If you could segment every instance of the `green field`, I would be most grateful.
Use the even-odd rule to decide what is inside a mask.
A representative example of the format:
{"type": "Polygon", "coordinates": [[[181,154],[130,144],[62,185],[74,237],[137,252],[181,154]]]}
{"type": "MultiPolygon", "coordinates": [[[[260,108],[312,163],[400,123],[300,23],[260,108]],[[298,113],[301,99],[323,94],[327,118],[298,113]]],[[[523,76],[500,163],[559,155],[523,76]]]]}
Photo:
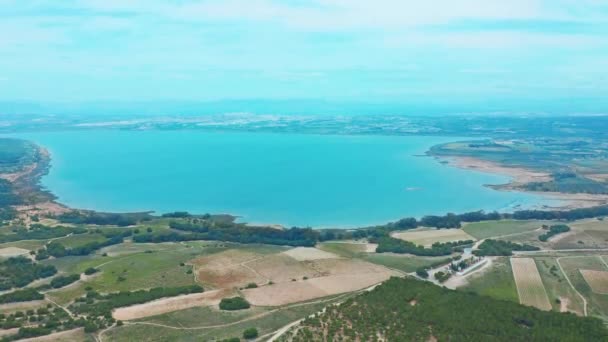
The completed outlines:
{"type": "Polygon", "coordinates": [[[469,279],[469,284],[459,289],[477,293],[481,295],[489,296],[498,299],[513,301],[519,303],[519,299],[515,282],[508,257],[499,257],[494,261],[490,269],[484,272],[480,275],[476,275],[469,279]]]}
{"type": "Polygon", "coordinates": [[[489,221],[470,223],[466,224],[463,228],[464,231],[470,235],[478,239],[484,239],[513,234],[528,232],[541,228],[543,224],[549,223],[545,221],[527,221],[505,220],[500,221],[489,221]]]}
{"type": "Polygon", "coordinates": [[[317,248],[332,253],[345,257],[352,258],[363,256],[365,253],[365,244],[352,243],[330,242],[325,242],[317,245],[317,248]]]}
{"type": "Polygon", "coordinates": [[[569,285],[559,267],[554,257],[535,257],[536,264],[554,311],[560,311],[561,303],[565,301],[564,305],[566,306],[568,311],[572,311],[582,315],[583,311],[583,304],[581,299],[569,285]]]}
{"type": "Polygon", "coordinates": [[[417,268],[429,266],[439,262],[448,263],[450,259],[443,257],[419,257],[402,255],[380,254],[371,254],[361,259],[369,262],[385,266],[390,268],[399,270],[405,272],[415,272],[417,268]]]}
{"type": "Polygon", "coordinates": [[[96,242],[102,242],[106,240],[106,239],[103,235],[94,233],[88,233],[75,235],[53,240],[62,244],[67,248],[73,248],[85,245],[89,243],[96,242]]]}

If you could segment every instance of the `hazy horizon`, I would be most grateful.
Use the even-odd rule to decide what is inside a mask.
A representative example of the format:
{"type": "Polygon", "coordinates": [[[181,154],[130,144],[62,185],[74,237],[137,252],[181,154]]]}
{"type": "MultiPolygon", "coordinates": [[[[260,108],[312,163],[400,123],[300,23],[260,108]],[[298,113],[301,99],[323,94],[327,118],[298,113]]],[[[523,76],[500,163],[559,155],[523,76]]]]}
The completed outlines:
{"type": "Polygon", "coordinates": [[[224,101],[242,99],[294,100],[321,99],[340,102],[397,103],[427,108],[464,104],[467,109],[550,111],[554,110],[607,111],[608,69],[605,57],[608,51],[608,7],[599,1],[537,0],[498,1],[492,0],[428,1],[424,3],[410,1],[308,0],[304,1],[244,0],[219,1],[205,0],[164,1],[114,0],[25,1],[0,0],[0,28],[4,33],[0,43],[0,102],[65,103],[175,101],[224,101]]]}

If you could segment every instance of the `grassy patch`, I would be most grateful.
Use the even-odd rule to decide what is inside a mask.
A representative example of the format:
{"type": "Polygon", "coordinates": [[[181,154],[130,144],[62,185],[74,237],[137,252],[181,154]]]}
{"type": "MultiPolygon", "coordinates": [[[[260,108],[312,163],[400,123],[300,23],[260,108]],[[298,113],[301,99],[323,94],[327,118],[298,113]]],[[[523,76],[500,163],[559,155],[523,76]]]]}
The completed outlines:
{"type": "Polygon", "coordinates": [[[426,247],[429,247],[435,243],[443,243],[468,240],[474,240],[476,239],[461,229],[417,229],[403,232],[396,232],[392,234],[393,237],[399,239],[412,242],[418,245],[422,245],[426,247]]]}
{"type": "Polygon", "coordinates": [[[567,310],[576,312],[582,315],[583,311],[583,304],[580,298],[569,285],[560,269],[559,268],[554,257],[535,257],[537,267],[548,295],[554,311],[560,311],[561,304],[556,300],[560,299],[560,302],[565,300],[568,302],[563,304],[569,309],[567,310]]]}
{"type": "Polygon", "coordinates": [[[534,220],[530,221],[504,220],[500,221],[486,221],[466,224],[462,229],[470,235],[478,239],[482,239],[506,235],[527,232],[540,228],[544,224],[548,223],[545,221],[538,221],[534,220]]]}
{"type": "Polygon", "coordinates": [[[363,260],[380,265],[406,272],[414,272],[418,268],[428,266],[438,262],[445,261],[445,263],[449,262],[449,258],[441,257],[424,257],[406,256],[386,254],[370,254],[362,258],[363,260]]]}
{"type": "Polygon", "coordinates": [[[513,301],[519,303],[519,299],[516,287],[508,257],[498,257],[493,263],[490,269],[478,276],[474,276],[469,280],[469,284],[460,289],[473,292],[483,295],[492,297],[498,299],[513,301]]]}
{"type": "Polygon", "coordinates": [[[106,240],[104,236],[100,234],[90,234],[82,234],[74,235],[54,240],[54,241],[58,242],[62,244],[68,248],[73,248],[85,245],[89,243],[96,242],[102,242],[106,240]]]}
{"type": "Polygon", "coordinates": [[[363,255],[366,251],[366,245],[361,243],[352,243],[330,242],[326,242],[318,245],[317,247],[322,250],[328,252],[336,254],[343,257],[352,258],[359,257],[363,255]]]}

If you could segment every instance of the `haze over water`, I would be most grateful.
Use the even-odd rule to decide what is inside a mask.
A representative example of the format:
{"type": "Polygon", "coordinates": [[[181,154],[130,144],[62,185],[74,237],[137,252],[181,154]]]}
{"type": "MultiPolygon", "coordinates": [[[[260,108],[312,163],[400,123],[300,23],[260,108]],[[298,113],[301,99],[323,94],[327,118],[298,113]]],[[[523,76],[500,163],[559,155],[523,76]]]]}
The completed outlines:
{"type": "Polygon", "coordinates": [[[94,130],[23,134],[17,136],[35,141],[48,149],[53,157],[50,172],[41,182],[58,197],[59,202],[77,208],[119,212],[152,210],[162,213],[172,211],[188,211],[192,213],[227,213],[242,216],[241,221],[256,223],[275,223],[287,226],[352,227],[383,223],[403,217],[477,210],[511,210],[514,206],[537,204],[543,201],[541,197],[524,193],[495,191],[482,185],[508,182],[505,177],[463,170],[443,165],[432,158],[416,156],[423,154],[433,145],[458,139],[453,137],[341,136],[326,135],[206,132],[200,131],[117,131],[94,130]]]}

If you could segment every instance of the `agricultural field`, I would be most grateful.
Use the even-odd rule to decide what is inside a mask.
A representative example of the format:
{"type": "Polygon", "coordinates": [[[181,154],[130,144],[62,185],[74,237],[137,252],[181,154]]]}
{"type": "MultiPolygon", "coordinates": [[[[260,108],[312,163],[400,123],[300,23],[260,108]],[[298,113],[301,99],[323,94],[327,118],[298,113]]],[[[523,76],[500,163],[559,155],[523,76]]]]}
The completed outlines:
{"type": "Polygon", "coordinates": [[[600,317],[604,319],[608,319],[608,295],[604,294],[595,293],[586,280],[581,270],[608,272],[608,268],[603,258],[599,255],[580,255],[576,256],[566,256],[557,258],[558,262],[571,283],[573,288],[582,296],[586,299],[587,305],[587,314],[600,317]]]}
{"type": "Polygon", "coordinates": [[[247,300],[256,306],[280,306],[357,290],[370,286],[387,279],[395,273],[384,267],[359,260],[340,258],[335,254],[313,248],[295,248],[287,251],[268,254],[245,250],[231,250],[195,259],[189,262],[193,265],[199,281],[211,288],[230,289],[240,289],[247,300]]]}
{"type": "Polygon", "coordinates": [[[608,221],[594,219],[582,220],[567,224],[572,228],[570,232],[556,236],[549,241],[552,248],[555,249],[588,249],[592,248],[603,249],[608,248],[608,221]]]}
{"type": "Polygon", "coordinates": [[[503,220],[501,221],[489,221],[470,223],[465,224],[462,230],[468,234],[478,239],[494,238],[507,235],[518,234],[539,230],[543,224],[552,224],[548,221],[537,221],[535,220],[527,221],[503,220]]]}
{"type": "Polygon", "coordinates": [[[436,242],[443,243],[456,241],[473,240],[477,239],[461,229],[435,229],[423,228],[401,232],[392,233],[392,237],[403,240],[412,242],[418,245],[429,247],[436,242]]]}
{"type": "Polygon", "coordinates": [[[549,256],[541,256],[539,257],[534,257],[536,264],[554,311],[565,312],[571,312],[581,316],[584,316],[584,304],[578,293],[570,286],[555,257],[549,256]]]}
{"type": "Polygon", "coordinates": [[[608,271],[585,270],[581,269],[580,271],[583,277],[594,293],[599,294],[604,294],[604,295],[608,294],[608,271]]]}
{"type": "Polygon", "coordinates": [[[521,305],[522,304],[536,307],[542,310],[551,310],[552,306],[550,302],[534,259],[530,258],[511,258],[510,260],[517,289],[521,305]]]}

